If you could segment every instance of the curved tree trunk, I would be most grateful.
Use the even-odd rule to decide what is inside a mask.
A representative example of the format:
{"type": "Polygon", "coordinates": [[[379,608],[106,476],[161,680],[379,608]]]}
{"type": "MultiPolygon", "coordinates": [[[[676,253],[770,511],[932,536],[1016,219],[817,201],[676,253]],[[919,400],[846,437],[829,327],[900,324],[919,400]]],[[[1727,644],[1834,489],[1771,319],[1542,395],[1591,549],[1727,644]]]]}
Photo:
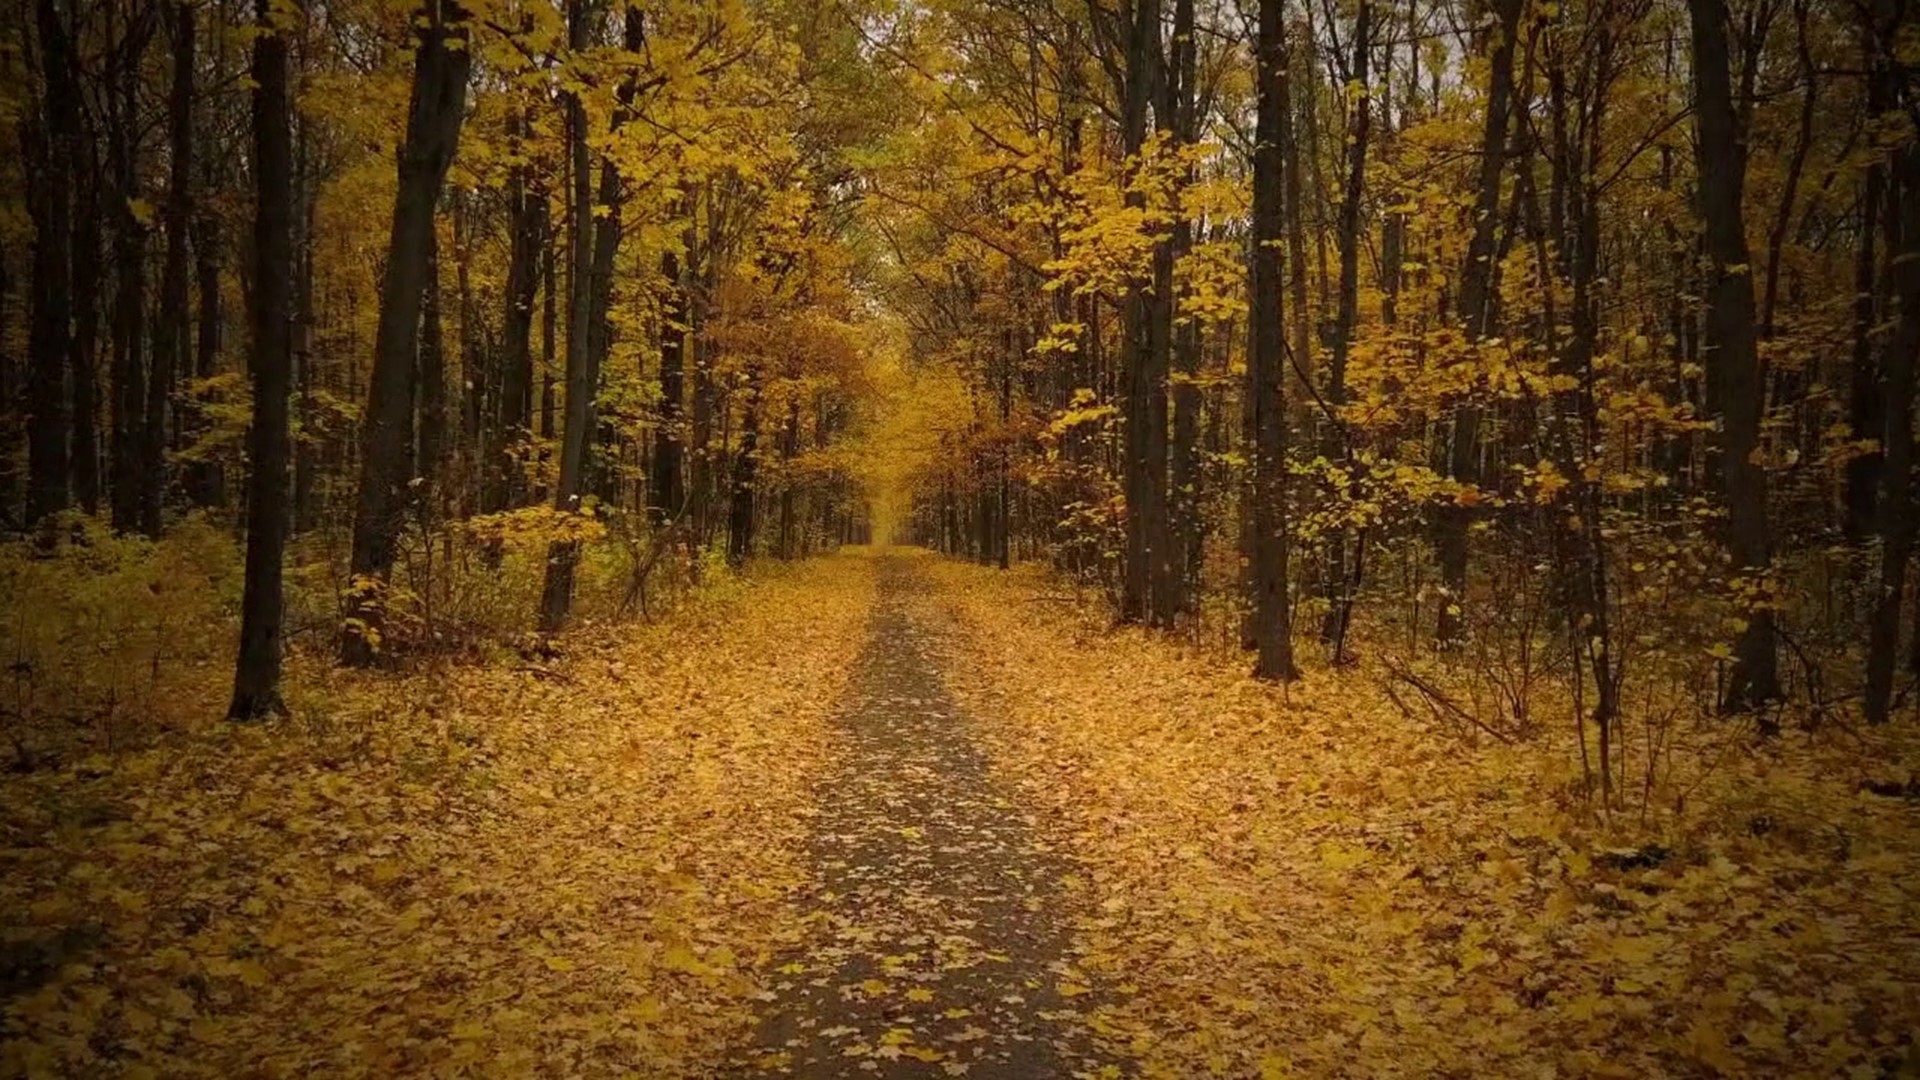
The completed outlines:
{"type": "Polygon", "coordinates": [[[456,149],[464,112],[471,55],[466,45],[465,10],[454,0],[425,0],[418,11],[419,34],[407,131],[398,162],[398,189],[392,215],[386,272],[382,283],[375,356],[365,417],[351,561],[350,595],[353,611],[341,638],[342,659],[349,664],[368,664],[376,654],[387,578],[393,566],[411,478],[406,473],[422,301],[427,272],[428,245],[442,183],[456,149]]]}

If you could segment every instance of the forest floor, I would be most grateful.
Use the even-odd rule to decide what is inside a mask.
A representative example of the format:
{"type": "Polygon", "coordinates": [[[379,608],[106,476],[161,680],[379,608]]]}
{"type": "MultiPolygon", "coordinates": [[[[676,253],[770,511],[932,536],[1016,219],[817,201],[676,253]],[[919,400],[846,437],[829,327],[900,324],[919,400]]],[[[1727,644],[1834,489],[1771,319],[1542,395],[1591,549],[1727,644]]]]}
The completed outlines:
{"type": "Polygon", "coordinates": [[[853,1076],[1898,1075],[1920,1067],[1920,803],[1860,788],[1920,767],[1910,723],[1873,733],[1837,725],[1762,742],[1729,725],[1669,730],[1646,790],[1610,813],[1585,795],[1571,728],[1505,744],[1399,712],[1369,665],[1281,687],[1248,680],[1243,660],[1108,623],[1032,570],[1003,574],[910,553],[857,552],[768,571],[652,625],[570,635],[559,658],[368,674],[297,664],[293,721],[175,731],[144,746],[9,777],[0,789],[0,1076],[466,1075],[853,1076]]]}

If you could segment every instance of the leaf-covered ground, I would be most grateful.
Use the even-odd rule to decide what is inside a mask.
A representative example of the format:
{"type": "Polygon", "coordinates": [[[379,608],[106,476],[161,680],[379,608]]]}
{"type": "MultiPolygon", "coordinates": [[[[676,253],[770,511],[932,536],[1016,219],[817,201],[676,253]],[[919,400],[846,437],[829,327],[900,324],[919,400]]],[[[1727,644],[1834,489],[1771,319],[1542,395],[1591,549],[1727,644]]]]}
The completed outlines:
{"type": "Polygon", "coordinates": [[[1007,574],[915,556],[845,555],[775,572],[651,626],[567,638],[561,658],[364,676],[315,665],[295,673],[294,722],[176,733],[147,748],[11,777],[0,791],[0,1075],[251,1076],[878,1075],[883,1077],[1893,1075],[1920,1067],[1920,805],[1860,789],[1864,767],[1904,778],[1920,761],[1909,729],[1792,731],[1764,744],[1732,728],[1679,732],[1640,811],[1601,817],[1581,793],[1578,750],[1550,735],[1510,746],[1417,725],[1389,703],[1371,666],[1274,688],[1247,679],[1243,660],[1124,630],[1055,595],[1037,573],[1007,574]]]}
{"type": "Polygon", "coordinates": [[[1046,849],[1030,812],[990,774],[973,718],[960,714],[940,671],[951,666],[949,624],[928,600],[924,559],[889,556],[875,561],[880,593],[869,639],[836,720],[834,766],[822,777],[813,851],[821,876],[807,899],[809,935],[778,970],[765,1024],[747,1063],[760,1073],[827,1080],[849,1074],[900,1079],[924,1076],[1059,1077],[1094,1072],[1081,1006],[1087,989],[1066,955],[1056,894],[1063,861],[1046,849]]]}
{"type": "Polygon", "coordinates": [[[1293,687],[1265,687],[1245,678],[1242,658],[1192,654],[1139,633],[1109,633],[1075,608],[1040,600],[1037,581],[945,564],[941,592],[969,631],[954,685],[964,708],[991,719],[996,762],[1053,821],[1082,864],[1069,899],[1088,969],[1117,996],[1093,1018],[1106,1043],[1137,1058],[1142,1076],[1403,1076],[1888,1075],[1920,1067],[1920,816],[1913,801],[1860,792],[1862,760],[1906,776],[1916,762],[1911,731],[1896,730],[1863,751],[1856,732],[1790,733],[1768,746],[1711,732],[1674,746],[1669,770],[1683,809],[1602,827],[1578,794],[1579,752],[1548,737],[1525,745],[1466,747],[1457,735],[1416,728],[1386,701],[1374,671],[1322,672],[1293,687]]]}
{"type": "Polygon", "coordinates": [[[749,1035],[760,984],[753,974],[800,924],[788,903],[804,879],[812,781],[828,752],[826,720],[865,636],[872,577],[863,558],[823,560],[658,625],[599,640],[571,638],[561,661],[464,667],[401,678],[320,670],[295,679],[295,721],[250,729],[216,724],[141,752],[6,780],[0,799],[0,887],[5,1023],[0,1075],[292,1076],[697,1074],[749,1035]]]}

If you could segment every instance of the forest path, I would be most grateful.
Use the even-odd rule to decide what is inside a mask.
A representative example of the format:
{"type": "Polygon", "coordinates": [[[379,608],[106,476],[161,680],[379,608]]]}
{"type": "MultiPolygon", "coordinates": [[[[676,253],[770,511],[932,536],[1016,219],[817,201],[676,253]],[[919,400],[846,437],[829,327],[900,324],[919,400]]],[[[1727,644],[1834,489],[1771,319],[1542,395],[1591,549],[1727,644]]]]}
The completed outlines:
{"type": "Polygon", "coordinates": [[[803,957],[781,966],[743,1075],[922,1077],[954,1076],[1040,1078],[1088,1075],[1096,1068],[1078,1024],[1082,1013],[1057,990],[1067,974],[1064,933],[1049,909],[1064,862],[1046,848],[1030,814],[997,789],[982,751],[942,680],[945,633],[927,603],[928,578],[908,557],[878,557],[878,596],[866,644],[834,721],[839,759],[821,784],[812,854],[819,872],[818,891],[803,902],[811,941],[803,957]]]}

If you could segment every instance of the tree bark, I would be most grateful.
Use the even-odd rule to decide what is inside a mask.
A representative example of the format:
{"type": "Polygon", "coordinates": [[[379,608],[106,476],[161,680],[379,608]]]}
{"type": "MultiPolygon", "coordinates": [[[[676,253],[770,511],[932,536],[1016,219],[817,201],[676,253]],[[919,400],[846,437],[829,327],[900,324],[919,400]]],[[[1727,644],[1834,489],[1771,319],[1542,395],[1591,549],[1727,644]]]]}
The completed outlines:
{"type": "MultiPolygon", "coordinates": [[[[1329,353],[1324,395],[1327,405],[1338,410],[1347,400],[1346,368],[1358,315],[1359,244],[1372,111],[1368,66],[1372,35],[1370,2],[1361,0],[1356,15],[1351,73],[1356,93],[1347,141],[1348,165],[1339,213],[1337,240],[1339,271],[1336,311],[1329,338],[1329,353]]],[[[1357,584],[1348,565],[1348,531],[1343,527],[1333,531],[1328,550],[1325,595],[1329,605],[1321,630],[1321,639],[1335,650],[1334,661],[1341,661],[1357,584]]],[[[1337,418],[1326,418],[1321,452],[1328,461],[1347,466],[1347,434],[1337,418]]],[[[1354,565],[1358,567],[1360,555],[1356,550],[1354,565]]]]}
{"type": "Polygon", "coordinates": [[[1293,657],[1287,575],[1288,539],[1286,463],[1287,417],[1285,409],[1284,324],[1281,255],[1284,228],[1283,127],[1289,105],[1289,80],[1284,0],[1260,0],[1255,60],[1257,104],[1253,173],[1252,245],[1250,275],[1250,339],[1248,373],[1254,435],[1252,566],[1253,606],[1252,631],[1257,647],[1256,678],[1291,681],[1298,673],[1293,657]]]}
{"type": "Polygon", "coordinates": [[[165,462],[169,452],[172,403],[177,375],[186,365],[191,316],[189,290],[188,233],[192,210],[194,74],[196,59],[196,10],[187,2],[174,2],[166,8],[173,49],[169,117],[170,173],[168,201],[164,217],[165,244],[161,290],[145,416],[146,458],[152,481],[143,488],[140,514],[143,532],[159,534],[163,499],[167,485],[165,462]]]}
{"type": "MultiPolygon", "coordinates": [[[[570,251],[573,272],[566,374],[566,407],[555,508],[577,512],[591,464],[592,446],[595,429],[594,399],[598,391],[600,370],[612,342],[606,315],[611,302],[613,264],[621,237],[621,178],[610,157],[602,162],[598,202],[602,219],[595,225],[587,145],[586,112],[578,93],[567,99],[571,159],[573,164],[570,251]]],[[[551,633],[565,624],[570,612],[578,545],[573,542],[555,542],[549,549],[541,612],[542,627],[551,633]]],[[[571,43],[576,52],[586,48],[591,16],[586,0],[577,0],[572,12],[571,43]]],[[[645,47],[640,9],[627,8],[623,41],[628,52],[638,53],[645,47]]],[[[616,133],[626,119],[636,92],[636,76],[630,74],[621,84],[613,126],[616,133]]]]}
{"type": "Polygon", "coordinates": [[[249,445],[252,466],[241,631],[229,720],[247,721],[286,711],[279,693],[282,654],[283,558],[288,526],[289,395],[291,382],[292,160],[287,41],[273,26],[274,0],[256,0],[260,34],[254,39],[252,71],[256,207],[254,227],[253,343],[250,367],[254,393],[249,445]]]}
{"type": "MultiPolygon", "coordinates": [[[[1482,131],[1480,165],[1474,208],[1473,231],[1461,276],[1458,313],[1469,343],[1476,343],[1487,332],[1493,280],[1495,239],[1513,87],[1513,63],[1521,4],[1518,0],[1494,0],[1497,21],[1491,46],[1488,96],[1482,131]]],[[[1457,504],[1441,507],[1436,525],[1436,554],[1445,595],[1438,618],[1437,641],[1442,650],[1456,649],[1464,642],[1469,553],[1467,532],[1473,515],[1469,506],[1457,504]]],[[[1476,484],[1480,410],[1474,403],[1465,400],[1456,406],[1447,461],[1450,478],[1461,484],[1476,484]]]]}
{"type": "MultiPolygon", "coordinates": [[[[509,448],[531,438],[533,379],[531,344],[535,295],[539,281],[538,257],[546,229],[547,204],[530,191],[525,166],[516,166],[509,182],[509,217],[511,233],[503,325],[497,414],[484,432],[483,512],[496,513],[515,503],[516,467],[509,448]]],[[[515,119],[515,139],[526,140],[529,126],[524,112],[515,119]]]]}
{"type": "MultiPolygon", "coordinates": [[[[1916,517],[1912,488],[1914,457],[1913,411],[1917,365],[1920,361],[1920,203],[1910,197],[1889,220],[1888,250],[1899,253],[1890,263],[1897,287],[1900,319],[1884,358],[1882,381],[1885,418],[1881,440],[1884,454],[1879,519],[1881,554],[1879,585],[1870,627],[1864,714],[1871,724],[1885,723],[1890,714],[1906,573],[1915,541],[1916,517]]],[[[1897,165],[1901,188],[1911,192],[1920,191],[1920,141],[1909,141],[1897,165]]]]}
{"type": "Polygon", "coordinates": [[[681,266],[677,254],[670,248],[662,254],[661,273],[667,284],[668,292],[661,335],[661,359],[659,381],[661,401],[659,421],[655,432],[654,449],[648,493],[648,504],[654,526],[660,527],[679,516],[686,498],[682,476],[681,420],[684,396],[684,360],[688,329],[687,291],[681,279],[681,266]]]}
{"type": "Polygon", "coordinates": [[[1710,260],[1707,318],[1715,350],[1708,363],[1717,373],[1723,407],[1722,476],[1730,517],[1728,543],[1734,568],[1748,587],[1759,591],[1750,604],[1720,707],[1727,712],[1747,711],[1779,697],[1771,600],[1765,593],[1772,563],[1765,473],[1755,456],[1758,449],[1763,395],[1756,347],[1754,286],[1742,216],[1745,161],[1735,114],[1729,65],[1725,0],[1689,0],[1694,58],[1697,176],[1713,180],[1698,185],[1710,260]]]}
{"type": "Polygon", "coordinates": [[[112,325],[111,470],[110,505],[115,530],[157,536],[157,521],[150,530],[143,512],[144,492],[159,483],[147,454],[146,424],[148,367],[146,292],[146,260],[149,225],[134,210],[140,202],[138,89],[141,59],[152,33],[153,10],[143,7],[131,12],[109,64],[111,78],[108,131],[115,197],[112,218],[114,240],[115,300],[112,325]]]}
{"type": "Polygon", "coordinates": [[[456,149],[463,119],[471,56],[464,24],[467,14],[457,0],[424,0],[416,16],[420,25],[406,135],[397,165],[398,188],[391,220],[388,261],[382,285],[375,356],[364,423],[351,565],[353,617],[342,630],[341,651],[343,661],[360,666],[371,662],[376,654],[387,578],[393,565],[407,498],[407,430],[410,426],[428,241],[443,180],[456,149]]]}
{"type": "Polygon", "coordinates": [[[70,348],[71,297],[69,247],[73,226],[68,181],[75,168],[72,143],[79,129],[77,88],[73,84],[72,41],[54,0],[36,0],[35,15],[42,61],[43,98],[32,122],[22,124],[29,210],[34,226],[27,387],[28,482],[26,492],[26,523],[31,524],[68,508],[70,502],[67,394],[66,382],[70,348]]]}

